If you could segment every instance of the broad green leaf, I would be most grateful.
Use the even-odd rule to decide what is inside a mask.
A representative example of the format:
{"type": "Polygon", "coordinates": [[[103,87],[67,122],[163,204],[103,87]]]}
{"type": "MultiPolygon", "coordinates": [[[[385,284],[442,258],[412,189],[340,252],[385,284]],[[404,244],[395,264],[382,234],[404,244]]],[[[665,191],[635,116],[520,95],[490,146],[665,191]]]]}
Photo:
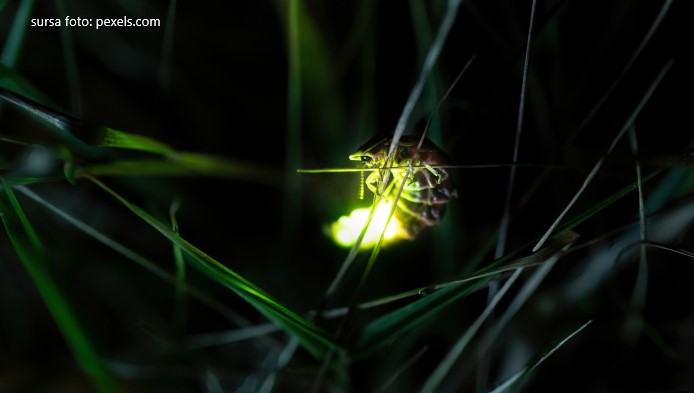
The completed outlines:
{"type": "Polygon", "coordinates": [[[120,390],[115,380],[92,345],[74,313],[46,267],[48,255],[42,245],[38,236],[29,222],[17,200],[11,188],[4,179],[0,177],[0,214],[7,234],[17,254],[41,295],[56,323],[66,340],[82,370],[89,376],[100,392],[106,393],[119,392],[120,390]]]}

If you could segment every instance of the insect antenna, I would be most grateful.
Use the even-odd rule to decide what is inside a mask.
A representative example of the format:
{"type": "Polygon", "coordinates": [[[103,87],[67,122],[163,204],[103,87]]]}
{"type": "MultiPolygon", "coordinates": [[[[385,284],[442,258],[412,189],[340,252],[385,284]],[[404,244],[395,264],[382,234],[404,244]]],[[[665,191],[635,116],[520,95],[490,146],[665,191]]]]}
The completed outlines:
{"type": "Polygon", "coordinates": [[[417,152],[420,150],[432,121],[435,116],[443,103],[448,97],[461,78],[476,58],[477,54],[473,54],[463,68],[458,74],[445,93],[439,101],[436,106],[433,112],[430,116],[421,135],[419,143],[417,147],[417,152]]]}
{"type": "Polygon", "coordinates": [[[360,184],[359,195],[359,199],[362,200],[364,199],[364,185],[365,181],[364,176],[364,171],[360,171],[360,184]]]}

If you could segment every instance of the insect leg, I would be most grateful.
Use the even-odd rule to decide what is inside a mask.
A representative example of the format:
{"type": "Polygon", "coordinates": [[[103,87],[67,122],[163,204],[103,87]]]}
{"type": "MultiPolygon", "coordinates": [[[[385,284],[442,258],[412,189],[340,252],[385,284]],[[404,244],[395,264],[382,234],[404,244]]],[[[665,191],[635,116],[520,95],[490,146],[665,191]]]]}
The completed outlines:
{"type": "Polygon", "coordinates": [[[427,163],[423,163],[423,164],[427,170],[428,170],[437,177],[437,184],[441,184],[441,183],[443,180],[443,174],[437,171],[427,163]]]}

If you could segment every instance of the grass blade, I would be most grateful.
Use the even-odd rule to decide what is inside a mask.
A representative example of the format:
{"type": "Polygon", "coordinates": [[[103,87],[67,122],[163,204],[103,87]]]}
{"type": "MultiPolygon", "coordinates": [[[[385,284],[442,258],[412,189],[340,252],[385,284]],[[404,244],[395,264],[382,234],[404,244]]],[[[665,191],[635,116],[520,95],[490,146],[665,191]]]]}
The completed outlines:
{"type": "MultiPolygon", "coordinates": [[[[112,239],[98,230],[57,207],[27,188],[20,185],[17,190],[58,216],[82,232],[127,258],[162,280],[176,286],[179,282],[176,277],[156,265],[155,263],[112,239]]],[[[197,288],[183,281],[183,289],[201,302],[217,312],[231,322],[243,326],[249,325],[248,321],[223,304],[197,288]]]]}
{"type": "Polygon", "coordinates": [[[388,297],[387,302],[410,296],[427,294],[424,297],[385,315],[369,323],[356,338],[355,345],[357,351],[365,351],[370,350],[407,331],[437,314],[446,307],[464,298],[485,286],[504,272],[524,267],[540,264],[548,260],[563,248],[576,240],[577,236],[574,232],[568,232],[563,236],[559,237],[548,245],[546,252],[538,252],[522,258],[513,259],[521,250],[514,251],[468,278],[452,282],[421,288],[393,297],[388,297]]]}
{"type": "Polygon", "coordinates": [[[593,320],[589,320],[562,340],[545,354],[531,366],[525,368],[510,378],[492,391],[489,393],[500,393],[515,385],[519,380],[521,381],[531,372],[561,347],[590,324],[593,320]]]}
{"type": "Polygon", "coordinates": [[[2,189],[0,193],[0,214],[7,234],[15,250],[24,266],[34,282],[55,321],[66,340],[82,370],[88,375],[100,392],[109,393],[121,391],[115,380],[97,353],[57,285],[46,268],[47,254],[40,241],[38,236],[29,222],[10,187],[3,178],[0,178],[2,189]]]}
{"type": "Polygon", "coordinates": [[[99,146],[104,147],[139,151],[161,155],[164,159],[159,158],[149,159],[125,159],[88,166],[82,169],[78,174],[84,176],[88,174],[99,176],[105,175],[112,176],[180,176],[203,175],[236,178],[277,187],[282,183],[279,171],[259,164],[244,162],[223,157],[177,150],[161,141],[145,136],[107,128],[99,146]]]}
{"type": "Polygon", "coordinates": [[[555,230],[561,221],[583,192],[591,182],[601,167],[605,159],[612,151],[622,137],[633,123],[660,83],[675,62],[671,58],[664,66],[656,77],[639,103],[627,120],[622,128],[617,134],[608,148],[606,152],[596,163],[593,168],[584,181],[582,185],[571,200],[542,237],[534,247],[533,251],[538,250],[555,230]]]}
{"type": "Polygon", "coordinates": [[[54,102],[29,82],[11,69],[0,63],[0,97],[12,102],[12,97],[6,96],[6,93],[13,93],[27,98],[45,105],[56,106],[54,102]]]}
{"type": "MultiPolygon", "coordinates": [[[[0,83],[0,97],[10,102],[43,124],[47,125],[46,129],[62,142],[75,151],[87,155],[99,155],[103,150],[89,145],[77,136],[83,134],[88,131],[97,131],[93,129],[88,129],[83,121],[63,113],[37,101],[36,97],[28,98],[32,95],[18,94],[10,90],[13,88],[27,89],[36,96],[39,92],[20,80],[16,76],[9,81],[15,82],[15,85],[5,86],[0,83]]],[[[0,81],[3,81],[7,71],[0,68],[0,81]]],[[[39,99],[44,98],[40,96],[39,99]]]]}
{"type": "Polygon", "coordinates": [[[420,97],[425,84],[440,54],[447,36],[450,31],[457,16],[457,12],[462,0],[448,0],[448,5],[442,22],[426,57],[418,78],[409,96],[402,113],[398,120],[388,152],[388,158],[392,157],[394,151],[408,124],[414,108],[420,97]]]}
{"type": "Polygon", "coordinates": [[[182,238],[168,227],[137,206],[131,203],[95,178],[89,178],[92,181],[172,242],[181,248],[195,267],[217,282],[229,288],[255,308],[262,314],[281,327],[289,334],[298,338],[303,347],[315,357],[321,357],[328,348],[337,348],[337,345],[328,334],[311,322],[295,313],[280,303],[266,292],[251,282],[225,266],[182,238]]]}
{"type": "Polygon", "coordinates": [[[424,392],[431,392],[435,391],[448,373],[449,373],[455,362],[485,321],[493,311],[498,303],[508,290],[512,284],[516,281],[523,269],[516,269],[513,275],[508,279],[504,285],[492,298],[485,309],[481,314],[465,332],[446,355],[426,381],[421,391],[424,392]]]}
{"type": "Polygon", "coordinates": [[[20,54],[24,41],[25,35],[35,1],[33,0],[22,0],[18,7],[16,15],[0,56],[0,61],[5,67],[14,69],[20,54]]]}

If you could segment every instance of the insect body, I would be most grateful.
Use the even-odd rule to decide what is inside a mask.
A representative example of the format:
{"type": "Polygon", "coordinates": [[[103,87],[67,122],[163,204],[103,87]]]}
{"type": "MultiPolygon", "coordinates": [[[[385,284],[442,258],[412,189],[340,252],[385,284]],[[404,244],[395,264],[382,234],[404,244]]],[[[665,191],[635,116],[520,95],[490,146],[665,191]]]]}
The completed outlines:
{"type": "Polygon", "coordinates": [[[369,190],[385,199],[395,198],[404,179],[405,183],[396,207],[395,216],[402,223],[410,238],[414,238],[424,227],[438,225],[451,198],[458,197],[453,180],[445,169],[436,167],[450,164],[443,152],[427,139],[418,150],[419,137],[411,136],[402,136],[392,156],[388,160],[388,151],[392,138],[379,136],[373,138],[348,158],[359,161],[367,168],[381,168],[370,173],[365,182],[369,190]]]}

